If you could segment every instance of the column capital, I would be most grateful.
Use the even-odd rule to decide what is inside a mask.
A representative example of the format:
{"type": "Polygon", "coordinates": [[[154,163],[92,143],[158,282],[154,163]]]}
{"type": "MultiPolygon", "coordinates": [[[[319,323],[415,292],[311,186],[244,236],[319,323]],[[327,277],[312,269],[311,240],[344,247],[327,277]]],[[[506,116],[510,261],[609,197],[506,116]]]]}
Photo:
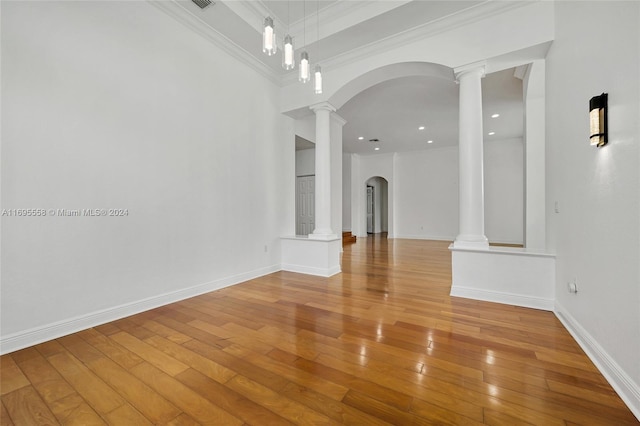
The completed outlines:
{"type": "Polygon", "coordinates": [[[327,102],[322,102],[312,105],[311,104],[308,108],[315,112],[322,110],[325,110],[330,112],[334,112],[337,110],[334,106],[327,102]]]}
{"type": "Polygon", "coordinates": [[[461,77],[467,74],[475,73],[480,74],[480,78],[483,78],[485,76],[486,68],[486,61],[481,61],[473,63],[454,68],[454,73],[456,82],[459,82],[461,77]]]}

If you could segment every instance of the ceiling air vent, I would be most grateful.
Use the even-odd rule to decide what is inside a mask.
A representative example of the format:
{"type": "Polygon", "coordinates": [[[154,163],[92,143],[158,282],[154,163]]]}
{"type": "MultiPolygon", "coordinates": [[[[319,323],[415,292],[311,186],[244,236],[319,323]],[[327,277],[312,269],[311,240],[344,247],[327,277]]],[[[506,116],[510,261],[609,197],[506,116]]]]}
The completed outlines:
{"type": "Polygon", "coordinates": [[[210,0],[192,0],[196,5],[202,9],[204,9],[214,3],[210,0]]]}
{"type": "Polygon", "coordinates": [[[375,138],[373,139],[369,139],[369,142],[374,143],[380,142],[379,141],[379,139],[375,138]]]}

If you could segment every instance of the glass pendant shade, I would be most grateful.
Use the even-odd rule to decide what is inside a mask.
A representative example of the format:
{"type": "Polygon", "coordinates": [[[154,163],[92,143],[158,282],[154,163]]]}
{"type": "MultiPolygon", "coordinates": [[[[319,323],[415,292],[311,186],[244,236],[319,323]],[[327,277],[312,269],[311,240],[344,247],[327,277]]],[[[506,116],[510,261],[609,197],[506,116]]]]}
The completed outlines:
{"type": "Polygon", "coordinates": [[[292,37],[289,35],[284,36],[284,43],[282,61],[282,65],[285,70],[290,70],[295,67],[294,46],[292,37]]]}
{"type": "Polygon", "coordinates": [[[307,83],[310,79],[310,67],[308,54],[305,50],[301,54],[300,58],[299,75],[299,80],[303,83],[307,83]]]}
{"type": "Polygon", "coordinates": [[[273,19],[270,17],[266,17],[264,22],[263,37],[263,52],[270,56],[276,53],[277,48],[275,32],[273,19]]]}
{"type": "Polygon", "coordinates": [[[319,65],[315,67],[314,78],[314,88],[315,94],[322,94],[322,79],[321,68],[319,65]]]}

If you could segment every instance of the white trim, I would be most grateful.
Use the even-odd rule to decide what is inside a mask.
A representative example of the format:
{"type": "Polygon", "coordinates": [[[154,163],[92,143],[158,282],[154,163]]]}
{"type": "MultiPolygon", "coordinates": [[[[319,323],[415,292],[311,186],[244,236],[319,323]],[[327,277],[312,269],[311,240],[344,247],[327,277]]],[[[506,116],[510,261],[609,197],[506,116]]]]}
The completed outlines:
{"type": "Polygon", "coordinates": [[[616,362],[606,351],[579,323],[574,317],[570,315],[566,309],[556,301],[555,306],[554,313],[607,380],[639,421],[640,419],[640,385],[633,380],[616,362]]]}
{"type": "MultiPolygon", "coordinates": [[[[389,2],[382,2],[378,0],[352,1],[339,1],[331,3],[327,6],[321,6],[319,12],[315,11],[315,6],[311,6],[306,17],[300,18],[287,24],[285,16],[279,16],[274,13],[263,0],[253,1],[235,1],[224,1],[225,5],[240,17],[258,33],[262,33],[262,24],[266,16],[271,16],[274,20],[278,34],[284,35],[289,27],[288,33],[296,39],[303,40],[303,32],[312,35],[317,33],[317,22],[322,22],[322,36],[321,40],[355,25],[390,11],[407,3],[412,0],[396,0],[389,2]]],[[[317,38],[310,37],[309,44],[317,38]]]]}
{"type": "Polygon", "coordinates": [[[531,249],[527,248],[513,247],[491,246],[480,248],[460,247],[456,247],[452,244],[449,248],[451,251],[468,252],[491,254],[500,254],[531,257],[542,257],[555,258],[555,254],[546,252],[546,251],[538,249],[531,249]]]}
{"type": "Polygon", "coordinates": [[[271,68],[221,33],[214,29],[208,24],[198,17],[183,7],[178,4],[176,0],[166,1],[161,1],[147,0],[148,3],[160,10],[222,49],[231,56],[253,69],[260,74],[279,86],[282,86],[282,77],[275,73],[271,68]]]}
{"type": "Polygon", "coordinates": [[[224,4],[249,25],[260,34],[262,35],[264,19],[269,15],[275,22],[276,29],[278,33],[284,35],[284,29],[286,28],[286,24],[276,15],[261,1],[224,1],[224,4]]]}
{"type": "Polygon", "coordinates": [[[549,311],[554,311],[554,300],[532,296],[527,296],[504,292],[500,292],[488,290],[482,290],[461,286],[456,286],[451,289],[450,295],[454,297],[459,297],[518,306],[549,311]]]}
{"type": "MultiPolygon", "coordinates": [[[[324,39],[391,11],[406,4],[413,0],[397,0],[391,1],[369,0],[360,1],[338,1],[331,3],[327,6],[323,7],[319,10],[319,18],[314,6],[305,19],[300,19],[290,24],[290,34],[298,40],[303,40],[305,25],[306,27],[306,34],[314,35],[318,33],[318,22],[321,22],[321,35],[320,40],[324,39]]],[[[317,38],[312,36],[307,44],[308,46],[313,42],[317,42],[317,38]]],[[[280,28],[287,28],[283,26],[280,28]]]]}
{"type": "Polygon", "coordinates": [[[328,239],[314,238],[310,238],[309,236],[303,235],[299,235],[297,236],[282,236],[280,237],[281,239],[290,240],[315,241],[321,242],[334,241],[341,240],[341,236],[334,235],[333,237],[328,239]]]}
{"type": "MultiPolygon", "coordinates": [[[[401,47],[419,40],[424,39],[489,18],[518,8],[535,4],[536,0],[524,0],[520,1],[486,1],[468,8],[424,23],[420,25],[352,49],[322,60],[324,72],[329,72],[334,69],[352,64],[360,60],[374,56],[401,47]]],[[[282,75],[282,86],[297,84],[297,75],[294,71],[282,75]]],[[[378,155],[372,153],[359,155],[378,155]]]]}
{"type": "Polygon", "coordinates": [[[331,268],[322,268],[299,265],[289,264],[283,263],[281,266],[282,270],[290,272],[298,273],[317,276],[325,277],[329,277],[337,274],[341,272],[341,269],[339,265],[331,268]]]}
{"type": "Polygon", "coordinates": [[[272,265],[248,272],[235,275],[183,289],[124,304],[106,309],[18,332],[0,338],[0,354],[5,354],[80,331],[152,309],[180,301],[192,297],[237,284],[282,270],[279,265],[272,265]]]}
{"type": "Polygon", "coordinates": [[[466,9],[441,17],[404,31],[353,49],[323,60],[323,69],[328,70],[340,66],[352,63],[359,59],[394,49],[421,39],[430,37],[466,25],[521,7],[527,6],[535,3],[535,1],[527,0],[513,2],[484,2],[466,9]]]}
{"type": "Polygon", "coordinates": [[[451,242],[455,240],[455,236],[436,236],[432,235],[408,234],[395,234],[393,238],[398,239],[407,239],[426,240],[447,241],[451,242]]]}

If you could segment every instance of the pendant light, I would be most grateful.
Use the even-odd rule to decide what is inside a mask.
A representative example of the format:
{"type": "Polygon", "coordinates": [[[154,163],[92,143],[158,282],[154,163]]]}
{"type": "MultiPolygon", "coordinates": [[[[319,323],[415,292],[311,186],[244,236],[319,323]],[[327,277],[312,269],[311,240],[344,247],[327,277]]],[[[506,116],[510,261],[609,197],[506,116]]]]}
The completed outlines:
{"type": "MultiPolygon", "coordinates": [[[[320,65],[316,65],[314,75],[314,90],[315,94],[322,94],[322,78],[321,69],[320,65]]],[[[316,0],[316,4],[317,30],[317,42],[318,46],[317,51],[318,61],[320,56],[320,47],[319,24],[319,2],[320,1],[316,0]]]]}
{"type": "Polygon", "coordinates": [[[275,32],[273,19],[269,16],[267,16],[264,21],[263,36],[263,52],[270,56],[276,53],[277,49],[276,37],[275,32]]]}
{"type": "MultiPolygon", "coordinates": [[[[307,51],[303,50],[300,56],[299,79],[300,82],[305,83],[310,80],[310,70],[309,57],[307,51]]],[[[303,0],[303,40],[304,46],[306,49],[306,0],[303,0]]]]}
{"type": "Polygon", "coordinates": [[[282,66],[286,70],[292,70],[295,66],[294,49],[293,40],[291,36],[287,34],[284,39],[283,58],[282,66]]]}
{"type": "Polygon", "coordinates": [[[307,51],[301,52],[300,60],[299,75],[299,80],[303,83],[307,83],[310,79],[310,70],[309,57],[307,51]]]}
{"type": "Polygon", "coordinates": [[[282,65],[285,70],[292,70],[295,66],[295,61],[293,39],[289,34],[290,16],[290,0],[288,0],[287,5],[287,33],[284,38],[283,44],[283,48],[282,65]]]}
{"type": "Polygon", "coordinates": [[[316,65],[314,75],[314,88],[315,94],[322,94],[322,80],[321,67],[318,65],[316,65]]]}

